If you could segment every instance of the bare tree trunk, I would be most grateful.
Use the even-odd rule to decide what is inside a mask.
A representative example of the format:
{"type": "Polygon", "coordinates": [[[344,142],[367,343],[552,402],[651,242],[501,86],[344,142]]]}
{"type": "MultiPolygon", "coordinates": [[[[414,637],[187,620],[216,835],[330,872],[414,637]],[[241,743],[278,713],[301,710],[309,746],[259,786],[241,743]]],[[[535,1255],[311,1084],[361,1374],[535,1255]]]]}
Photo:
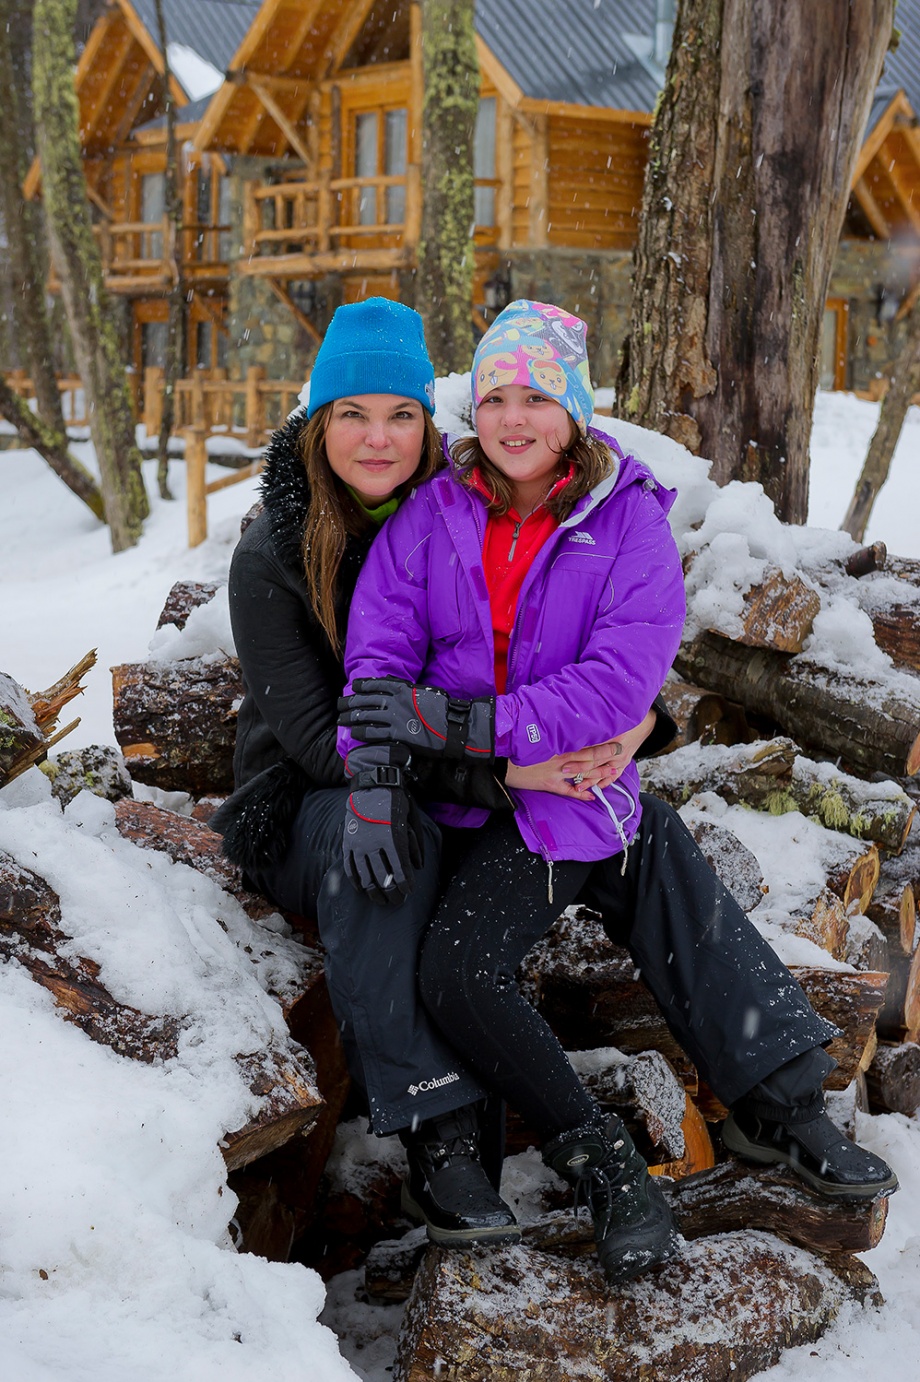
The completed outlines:
{"type": "Polygon", "coordinates": [[[901,351],[890,369],[890,385],[882,400],[878,420],[856,488],[841,527],[857,541],[862,541],[875,500],[888,477],[890,466],[912,398],[920,387],[920,305],[913,309],[907,321],[907,332],[901,351]]]}
{"type": "Polygon", "coordinates": [[[0,376],[0,413],[13,423],[25,445],[36,450],[75,495],[83,501],[100,521],[106,522],[105,511],[102,494],[90,472],[77,460],[69,454],[66,433],[58,432],[47,424],[41,416],[34,414],[24,399],[20,398],[0,376]]]}
{"type": "Polygon", "coordinates": [[[799,0],[680,0],[669,68],[651,137],[637,259],[623,411],[633,420],[664,432],[713,460],[713,476],[720,484],[734,478],[760,481],[786,521],[806,521],[809,446],[823,308],[858,151],[892,27],[893,0],[827,0],[821,5],[802,5],[799,0]]]}
{"type": "Polygon", "coordinates": [[[6,233],[14,295],[15,330],[28,366],[42,426],[36,426],[30,409],[21,407],[22,401],[5,386],[0,393],[0,410],[17,428],[27,445],[34,446],[74,494],[87,504],[96,517],[104,521],[103,497],[90,472],[68,453],[66,431],[54,366],[54,352],[45,301],[46,270],[42,254],[43,230],[37,203],[24,201],[21,190],[32,145],[32,123],[21,53],[14,57],[11,40],[17,24],[21,27],[31,19],[31,0],[0,0],[0,89],[6,96],[0,103],[0,209],[6,233]]]}
{"type": "Polygon", "coordinates": [[[90,403],[91,430],[100,470],[112,548],[115,553],[137,544],[149,508],[135,435],[129,390],[93,230],[83,174],[78,129],[78,106],[73,78],[75,60],[73,35],[76,0],[36,0],[34,17],[33,82],[37,136],[49,230],[77,365],[90,403]]]}
{"type": "Polygon", "coordinates": [[[166,210],[171,229],[171,238],[173,284],[170,291],[165,364],[164,390],[158,446],[157,478],[160,496],[164,501],[173,499],[168,482],[168,447],[174,424],[176,385],[183,373],[185,362],[185,285],[183,277],[182,212],[181,177],[175,139],[176,111],[171,89],[171,72],[168,55],[168,40],[162,0],[155,0],[159,42],[163,58],[162,85],[166,119],[166,210]]]}
{"type": "Polygon", "coordinates": [[[471,318],[473,263],[472,229],[474,221],[473,141],[478,106],[480,78],[473,31],[473,0],[421,0],[424,82],[422,164],[423,212],[418,257],[418,306],[424,320],[429,350],[437,375],[468,369],[473,349],[471,318]]]}

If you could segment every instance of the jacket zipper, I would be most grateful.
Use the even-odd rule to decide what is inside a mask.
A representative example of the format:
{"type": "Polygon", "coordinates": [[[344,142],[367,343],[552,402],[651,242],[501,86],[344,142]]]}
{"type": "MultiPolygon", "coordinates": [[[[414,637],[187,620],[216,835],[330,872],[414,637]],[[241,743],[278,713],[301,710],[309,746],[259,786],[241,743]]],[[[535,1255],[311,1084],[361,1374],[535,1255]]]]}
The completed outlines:
{"type": "Polygon", "coordinates": [[[519,519],[516,524],[513,531],[511,544],[507,559],[509,563],[513,560],[517,543],[522,525],[525,520],[519,519]]]}

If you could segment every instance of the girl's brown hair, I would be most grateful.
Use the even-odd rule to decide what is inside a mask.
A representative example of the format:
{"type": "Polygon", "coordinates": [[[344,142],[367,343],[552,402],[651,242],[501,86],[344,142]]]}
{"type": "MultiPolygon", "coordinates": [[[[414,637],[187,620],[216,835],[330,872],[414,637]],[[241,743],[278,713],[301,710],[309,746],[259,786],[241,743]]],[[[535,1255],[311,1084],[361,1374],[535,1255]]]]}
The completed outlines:
{"type": "MultiPolygon", "coordinates": [[[[362,536],[375,529],[375,525],[330,467],[325,449],[325,433],[334,403],[327,403],[318,408],[301,432],[297,443],[309,484],[309,503],[303,531],[302,556],[308,591],[313,610],[334,651],[340,652],[341,641],[336,622],[337,579],[348,536],[362,536]]],[[[440,434],[429,411],[423,408],[424,429],[419,468],[401,490],[404,495],[435,473],[444,463],[440,434]]]]}
{"type": "MultiPolygon", "coordinates": [[[[582,437],[572,420],[574,438],[560,454],[560,463],[571,462],[575,466],[572,480],[546,502],[546,509],[559,521],[564,521],[580,499],[614,470],[613,455],[605,442],[590,435],[582,437]]],[[[465,437],[454,443],[450,451],[461,479],[467,484],[474,469],[478,469],[481,478],[491,493],[489,507],[494,513],[505,514],[512,506],[513,485],[485,453],[477,437],[465,437]]]]}

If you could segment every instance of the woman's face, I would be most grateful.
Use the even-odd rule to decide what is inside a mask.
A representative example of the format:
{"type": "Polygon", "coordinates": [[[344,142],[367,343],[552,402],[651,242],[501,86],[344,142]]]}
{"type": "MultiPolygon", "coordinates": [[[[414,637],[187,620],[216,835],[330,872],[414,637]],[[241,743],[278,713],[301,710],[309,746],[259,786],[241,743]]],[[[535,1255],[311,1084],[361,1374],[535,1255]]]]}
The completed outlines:
{"type": "Polygon", "coordinates": [[[561,455],[574,439],[574,423],[569,413],[557,401],[524,385],[507,385],[494,389],[483,398],[476,412],[475,423],[480,443],[487,457],[511,482],[515,498],[515,507],[521,512],[528,512],[540,502],[552,484],[558,469],[561,455]]]}
{"type": "Polygon", "coordinates": [[[424,408],[417,400],[386,394],[370,394],[343,398],[333,402],[324,435],[326,453],[332,472],[353,490],[366,508],[376,508],[388,500],[398,488],[412,477],[420,464],[425,436],[424,408]]]}

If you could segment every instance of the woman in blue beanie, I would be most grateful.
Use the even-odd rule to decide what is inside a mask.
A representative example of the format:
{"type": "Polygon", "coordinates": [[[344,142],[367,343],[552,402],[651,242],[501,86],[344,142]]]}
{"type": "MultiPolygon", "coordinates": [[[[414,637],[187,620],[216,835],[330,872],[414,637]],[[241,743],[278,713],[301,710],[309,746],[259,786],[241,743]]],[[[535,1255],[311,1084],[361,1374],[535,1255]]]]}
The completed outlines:
{"type": "MultiPolygon", "coordinates": [[[[342,652],[354,584],[381,524],[443,461],[440,435],[434,425],[434,379],[419,314],[397,302],[376,298],[337,309],[311,371],[309,404],[273,435],[262,482],[263,512],[246,528],[232,559],[229,589],[232,624],[246,688],[238,719],[235,770],[237,790],[211,822],[224,835],[224,850],[262,893],[292,912],[316,917],[326,953],[326,977],[353,1078],[366,1094],[372,1127],[377,1134],[400,1133],[411,1168],[406,1200],[428,1225],[429,1237],[443,1244],[517,1241],[520,1230],[481,1166],[478,1143],[479,1104],[490,1091],[460,1060],[418,1000],[416,977],[418,947],[440,896],[439,831],[412,798],[432,798],[507,813],[510,801],[491,764],[432,762],[413,763],[413,797],[404,790],[407,753],[373,746],[353,755],[350,787],[336,745],[337,700],[345,683],[342,652]],[[401,813],[404,857],[389,859],[357,890],[344,875],[342,842],[349,801],[359,803],[362,827],[368,828],[384,795],[401,813]]],[[[653,725],[666,743],[671,731],[650,712],[642,726],[616,743],[541,764],[544,790],[571,791],[568,779],[580,773],[586,786],[610,783],[613,757],[620,769],[653,725]]]]}

